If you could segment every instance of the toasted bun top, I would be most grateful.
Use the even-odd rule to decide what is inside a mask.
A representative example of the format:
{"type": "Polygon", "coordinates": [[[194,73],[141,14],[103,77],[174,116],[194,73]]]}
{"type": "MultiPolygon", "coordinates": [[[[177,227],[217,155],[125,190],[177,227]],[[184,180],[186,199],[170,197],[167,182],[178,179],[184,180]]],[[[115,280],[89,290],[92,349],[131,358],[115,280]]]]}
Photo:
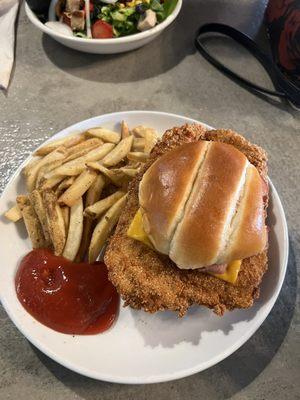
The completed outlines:
{"type": "Polygon", "coordinates": [[[143,218],[143,227],[157,251],[167,255],[176,263],[179,268],[186,269],[202,268],[210,265],[227,263],[237,259],[243,259],[262,252],[266,245],[267,239],[263,199],[264,189],[264,184],[257,170],[240,151],[231,145],[218,142],[199,141],[193,143],[185,144],[167,153],[155,161],[145,173],[139,187],[139,201],[143,218]]]}
{"type": "Polygon", "coordinates": [[[182,218],[186,203],[189,197],[201,163],[204,158],[208,144],[208,142],[202,141],[197,142],[181,146],[174,150],[167,153],[151,166],[144,176],[139,188],[139,200],[143,215],[143,220],[144,228],[149,237],[157,250],[165,254],[169,254],[170,244],[177,225],[182,218]]]}

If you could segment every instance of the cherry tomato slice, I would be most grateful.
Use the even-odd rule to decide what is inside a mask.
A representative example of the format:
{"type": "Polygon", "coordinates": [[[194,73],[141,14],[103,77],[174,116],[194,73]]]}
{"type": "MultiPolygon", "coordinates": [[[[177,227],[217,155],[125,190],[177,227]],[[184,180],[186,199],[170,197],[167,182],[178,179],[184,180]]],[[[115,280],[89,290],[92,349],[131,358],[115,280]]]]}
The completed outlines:
{"type": "Polygon", "coordinates": [[[112,38],[113,38],[113,26],[108,23],[104,21],[100,20],[98,20],[98,21],[94,23],[91,29],[92,31],[92,37],[97,39],[112,38]]]}

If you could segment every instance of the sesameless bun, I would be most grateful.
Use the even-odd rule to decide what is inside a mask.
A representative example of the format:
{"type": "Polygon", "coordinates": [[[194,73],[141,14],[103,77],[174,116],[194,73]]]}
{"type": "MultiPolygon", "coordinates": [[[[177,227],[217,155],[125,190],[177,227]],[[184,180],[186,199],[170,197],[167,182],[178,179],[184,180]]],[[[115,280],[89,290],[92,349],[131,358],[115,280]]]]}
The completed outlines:
{"type": "Polygon", "coordinates": [[[208,142],[204,141],[200,141],[179,147],[159,159],[159,162],[155,162],[143,177],[139,192],[139,199],[143,215],[143,222],[144,228],[155,248],[162,253],[169,254],[170,244],[176,228],[183,215],[184,208],[189,197],[201,164],[206,153],[208,142]]]}
{"type": "Polygon", "coordinates": [[[206,141],[199,141],[193,143],[185,144],[167,153],[156,160],[144,175],[139,188],[139,201],[143,219],[143,227],[156,250],[169,256],[172,261],[181,269],[193,269],[202,268],[216,264],[225,264],[237,259],[243,259],[262,252],[266,246],[267,238],[263,200],[264,190],[264,183],[257,170],[248,160],[243,153],[231,145],[223,143],[206,141]]]}

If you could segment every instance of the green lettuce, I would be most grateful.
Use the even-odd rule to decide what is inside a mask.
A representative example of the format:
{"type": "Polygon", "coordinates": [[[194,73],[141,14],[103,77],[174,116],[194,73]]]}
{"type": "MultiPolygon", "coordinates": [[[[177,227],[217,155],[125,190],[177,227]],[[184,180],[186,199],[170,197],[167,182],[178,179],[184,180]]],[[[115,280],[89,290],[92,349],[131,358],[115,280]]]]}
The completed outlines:
{"type": "MultiPolygon", "coordinates": [[[[142,15],[136,7],[128,7],[120,8],[118,4],[104,4],[99,0],[94,0],[94,4],[93,21],[100,19],[112,25],[114,34],[115,37],[129,35],[138,32],[137,27],[138,22],[142,15]]],[[[177,4],[178,0],[166,0],[162,3],[158,0],[151,0],[149,4],[143,2],[143,9],[145,10],[150,9],[155,12],[159,23],[166,19],[174,10],[177,4]]]]}
{"type": "Polygon", "coordinates": [[[174,10],[175,9],[178,2],[178,0],[165,0],[164,3],[160,3],[160,1],[158,0],[151,0],[150,5],[150,9],[155,12],[157,16],[158,22],[162,22],[164,20],[170,15],[171,15],[174,10]]]}

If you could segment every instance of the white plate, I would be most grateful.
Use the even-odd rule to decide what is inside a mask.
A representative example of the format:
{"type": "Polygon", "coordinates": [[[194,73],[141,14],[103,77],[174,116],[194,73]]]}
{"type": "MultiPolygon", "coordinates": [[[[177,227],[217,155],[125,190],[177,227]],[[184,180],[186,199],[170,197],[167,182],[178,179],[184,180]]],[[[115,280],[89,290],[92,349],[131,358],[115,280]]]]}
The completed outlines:
{"type": "MultiPolygon", "coordinates": [[[[263,280],[260,298],[251,309],[228,312],[221,318],[214,315],[212,311],[199,307],[193,307],[185,318],[178,319],[176,314],[169,312],[157,313],[153,315],[123,307],[116,323],[107,333],[91,336],[74,336],[58,333],[37,322],[26,312],[17,299],[14,286],[14,278],[17,266],[20,260],[31,248],[22,224],[5,223],[3,216],[0,221],[1,250],[0,291],[2,304],[13,322],[26,338],[48,356],[65,366],[83,375],[102,380],[121,383],[146,383],[167,381],[187,376],[203,370],[219,362],[234,352],[250,338],[263,322],[271,310],[280,291],[285,276],[288,254],[288,234],[284,212],[279,198],[274,186],[270,183],[271,197],[269,212],[270,235],[269,270],[263,280]]],[[[133,111],[100,116],[76,124],[58,133],[55,137],[61,137],[75,131],[83,131],[90,127],[101,125],[110,128],[118,128],[119,122],[124,119],[132,126],[143,124],[156,128],[161,134],[168,128],[197,121],[175,115],[155,112],[133,111]]],[[[16,195],[25,190],[20,176],[21,166],[10,181],[1,198],[0,205],[0,216],[12,204],[16,195]]]]}

